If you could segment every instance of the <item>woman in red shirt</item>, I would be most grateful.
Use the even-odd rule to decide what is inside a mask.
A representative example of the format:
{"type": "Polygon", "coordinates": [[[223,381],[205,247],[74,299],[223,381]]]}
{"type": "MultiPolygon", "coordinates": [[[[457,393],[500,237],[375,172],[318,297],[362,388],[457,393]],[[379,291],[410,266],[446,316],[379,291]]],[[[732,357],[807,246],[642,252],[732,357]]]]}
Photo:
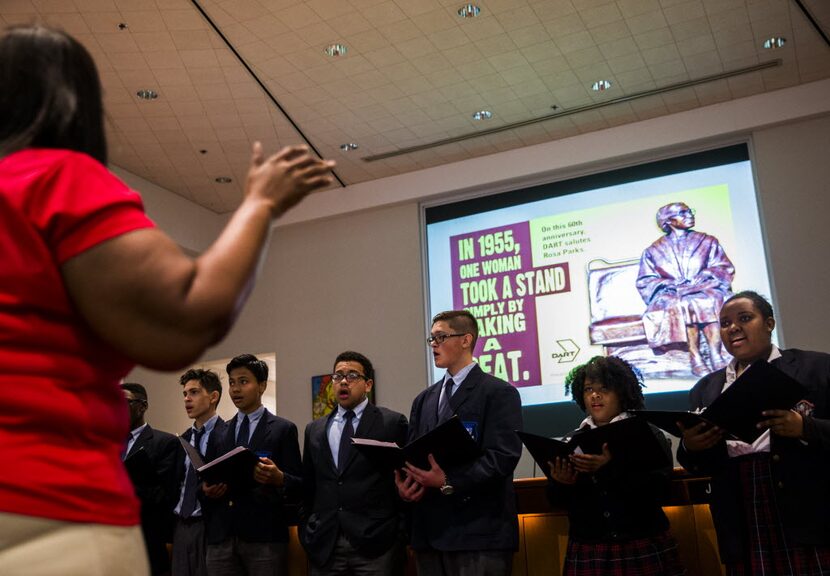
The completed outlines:
{"type": "Polygon", "coordinates": [[[117,382],[137,363],[164,371],[186,366],[226,334],[251,288],[271,222],[313,190],[330,185],[332,163],[314,158],[305,147],[287,147],[266,159],[258,142],[254,144],[245,197],[219,238],[199,258],[191,259],[146,217],[140,197],[108,170],[100,81],[90,54],[68,34],[39,26],[12,27],[0,39],[0,218],[0,573],[143,574],[147,571],[138,523],[138,506],[119,456],[128,428],[127,411],[117,382]]]}

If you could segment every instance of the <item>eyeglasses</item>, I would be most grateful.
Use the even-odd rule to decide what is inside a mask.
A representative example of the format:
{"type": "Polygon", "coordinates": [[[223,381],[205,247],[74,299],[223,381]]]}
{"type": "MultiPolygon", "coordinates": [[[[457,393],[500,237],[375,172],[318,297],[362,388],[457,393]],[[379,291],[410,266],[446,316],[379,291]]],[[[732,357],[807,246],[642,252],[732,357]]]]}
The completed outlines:
{"type": "Polygon", "coordinates": [[[676,216],[682,216],[689,215],[694,216],[696,213],[695,209],[689,208],[685,208],[687,209],[682,209],[676,212],[676,216]]]}
{"type": "Polygon", "coordinates": [[[426,340],[429,346],[433,344],[439,345],[443,344],[448,338],[465,336],[467,333],[451,333],[453,334],[436,333],[438,334],[430,335],[426,340]]]}
{"type": "Polygon", "coordinates": [[[336,383],[340,383],[345,379],[348,384],[351,384],[355,382],[360,379],[367,380],[366,376],[356,372],[342,373],[338,372],[331,375],[332,380],[336,383]]]}
{"type": "Polygon", "coordinates": [[[129,405],[140,404],[146,404],[147,401],[142,399],[128,399],[127,401],[129,405]]]}

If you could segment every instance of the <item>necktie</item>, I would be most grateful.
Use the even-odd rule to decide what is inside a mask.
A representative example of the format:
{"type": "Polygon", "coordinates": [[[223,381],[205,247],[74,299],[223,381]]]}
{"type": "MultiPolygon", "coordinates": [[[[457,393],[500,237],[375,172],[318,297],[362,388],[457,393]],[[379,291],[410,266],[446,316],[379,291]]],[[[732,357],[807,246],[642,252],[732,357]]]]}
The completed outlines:
{"type": "Polygon", "coordinates": [[[250,428],[250,424],[249,419],[247,414],[245,414],[242,420],[238,431],[236,444],[239,446],[249,447],[250,428]]]}
{"type": "Polygon", "coordinates": [[[355,414],[353,410],[347,410],[344,415],[344,423],[341,435],[338,456],[338,470],[342,472],[348,459],[351,448],[351,440],[354,434],[353,421],[355,414]]]}
{"type": "Polygon", "coordinates": [[[444,388],[444,393],[439,403],[438,416],[439,423],[452,417],[453,413],[450,404],[450,399],[454,382],[452,378],[448,378],[445,383],[444,388]]]}
{"type": "MultiPolygon", "coordinates": [[[[198,486],[198,478],[192,461],[186,471],[184,487],[184,492],[180,514],[181,518],[189,518],[194,512],[196,505],[196,494],[198,486]]],[[[206,428],[202,427],[201,429],[194,429],[193,436],[193,444],[201,455],[201,440],[206,428]]]]}

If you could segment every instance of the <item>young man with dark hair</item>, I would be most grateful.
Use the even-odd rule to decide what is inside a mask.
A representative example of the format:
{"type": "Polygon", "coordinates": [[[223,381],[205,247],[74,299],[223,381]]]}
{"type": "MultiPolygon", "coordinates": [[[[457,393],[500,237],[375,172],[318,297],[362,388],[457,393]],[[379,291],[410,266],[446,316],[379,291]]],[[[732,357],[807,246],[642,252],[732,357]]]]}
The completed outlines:
{"type": "MultiPolygon", "coordinates": [[[[172,576],[207,576],[205,560],[206,551],[203,509],[200,503],[200,482],[188,456],[181,450],[179,460],[176,467],[181,488],[178,500],[174,510],[177,519],[174,532],[172,554],[172,576]]],[[[216,413],[222,390],[221,381],[215,372],[203,369],[190,369],[180,377],[185,409],[189,418],[193,419],[193,425],[180,435],[202,454],[205,461],[210,461],[219,455],[217,445],[225,430],[225,423],[216,413]]]]}
{"type": "Polygon", "coordinates": [[[145,414],[149,406],[147,391],[143,385],[136,383],[122,383],[121,387],[129,407],[130,419],[130,431],[125,448],[123,459],[140,458],[139,452],[146,452],[152,467],[153,474],[145,474],[131,475],[136,494],[141,503],[141,525],[151,569],[153,575],[170,574],[170,559],[165,545],[172,541],[173,523],[173,508],[177,492],[176,462],[179,449],[179,441],[174,435],[154,429],[145,422],[145,414]]]}
{"type": "Polygon", "coordinates": [[[434,317],[428,341],[436,367],[447,369],[444,377],[417,396],[412,405],[409,428],[409,440],[419,437],[456,414],[481,449],[479,456],[467,462],[444,463],[444,469],[429,455],[430,469],[419,469],[408,463],[404,473],[396,471],[395,479],[399,494],[406,501],[414,503],[412,509],[411,544],[415,551],[418,574],[433,576],[510,576],[514,551],[518,548],[518,522],[512,475],[521,454],[521,443],[514,431],[522,428],[521,403],[518,391],[508,383],[484,372],[472,359],[479,328],[474,316],[465,310],[442,312],[434,317]]]}
{"type": "Polygon", "coordinates": [[[202,501],[206,511],[207,568],[209,576],[260,576],[286,573],[288,532],[285,503],[299,498],[302,485],[300,453],[296,425],[270,413],[262,404],[262,397],[267,385],[268,365],[251,354],[243,354],[232,359],[226,368],[229,378],[229,396],[239,411],[228,423],[222,439],[222,454],[238,446],[246,446],[259,457],[251,485],[239,486],[221,484],[211,485],[203,484],[202,490],[208,498],[202,501]]]}
{"type": "Polygon", "coordinates": [[[326,416],[313,421],[306,427],[303,460],[304,479],[303,518],[300,529],[300,539],[309,557],[312,576],[344,576],[395,575],[403,573],[405,558],[403,544],[403,516],[392,475],[388,470],[380,469],[350,445],[350,438],[357,437],[404,444],[407,436],[407,420],[402,414],[369,403],[368,395],[374,384],[374,369],[368,358],[357,352],[347,351],[338,355],[334,363],[332,377],[338,408],[326,416]]]}

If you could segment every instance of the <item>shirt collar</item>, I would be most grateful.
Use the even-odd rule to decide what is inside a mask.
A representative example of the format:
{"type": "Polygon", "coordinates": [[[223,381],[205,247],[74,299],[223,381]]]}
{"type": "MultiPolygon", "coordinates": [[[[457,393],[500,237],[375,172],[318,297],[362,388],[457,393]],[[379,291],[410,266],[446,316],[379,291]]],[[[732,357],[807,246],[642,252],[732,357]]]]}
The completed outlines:
{"type": "Polygon", "coordinates": [[[130,433],[132,436],[133,440],[137,439],[141,432],[146,428],[148,424],[146,423],[145,423],[140,426],[132,430],[130,433]]]}
{"type": "MultiPolygon", "coordinates": [[[[580,423],[579,428],[582,428],[587,425],[592,429],[597,427],[593,420],[592,416],[589,415],[580,423]]],[[[626,412],[622,412],[610,420],[609,424],[610,423],[626,419],[630,415],[626,412]]]]}
{"type": "MultiPolygon", "coordinates": [[[[726,368],[726,383],[732,383],[738,378],[737,369],[737,359],[733,358],[728,364],[726,368]]],[[[767,358],[767,362],[771,362],[781,357],[782,355],[780,349],[774,344],[772,344],[772,348],[769,357],[767,358]]]]}
{"type": "MultiPolygon", "coordinates": [[[[215,426],[218,420],[218,414],[214,414],[212,417],[205,422],[202,428],[206,434],[210,434],[215,426]]],[[[198,430],[194,424],[192,427],[194,434],[198,430]]]]}
{"type": "MultiPolygon", "coordinates": [[[[352,409],[355,415],[355,418],[359,420],[365,410],[368,403],[368,395],[365,399],[354,408],[352,409]]],[[[337,411],[336,418],[343,420],[347,409],[344,409],[342,406],[338,405],[338,409],[337,411]]]]}
{"type": "Polygon", "coordinates": [[[458,371],[455,375],[452,375],[447,371],[442,382],[445,383],[448,378],[452,378],[455,386],[457,386],[461,384],[469,374],[472,369],[476,366],[476,362],[472,362],[466,366],[458,371]]]}

